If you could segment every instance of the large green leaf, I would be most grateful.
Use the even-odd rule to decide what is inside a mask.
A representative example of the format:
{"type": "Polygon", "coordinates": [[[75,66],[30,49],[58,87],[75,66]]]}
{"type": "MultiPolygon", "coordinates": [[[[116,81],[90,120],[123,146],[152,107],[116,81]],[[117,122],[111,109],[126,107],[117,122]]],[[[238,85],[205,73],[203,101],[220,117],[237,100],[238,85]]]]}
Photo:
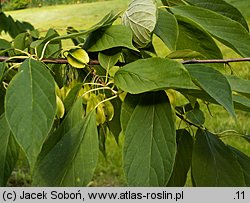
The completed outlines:
{"type": "Polygon", "coordinates": [[[16,162],[18,158],[19,150],[19,148],[11,132],[8,124],[5,117],[5,113],[0,116],[0,141],[1,145],[0,150],[0,185],[1,187],[6,186],[6,184],[15,166],[16,162]]]}
{"type": "Polygon", "coordinates": [[[230,4],[222,0],[185,0],[190,3],[191,3],[196,6],[202,7],[216,12],[220,14],[228,17],[240,23],[241,24],[248,30],[248,26],[246,21],[239,10],[230,4]]]}
{"type": "Polygon", "coordinates": [[[173,114],[169,101],[164,91],[158,92],[146,93],[138,96],[140,100],[135,109],[130,119],[125,133],[124,154],[124,168],[128,183],[131,186],[165,186],[170,178],[173,168],[176,151],[176,135],[173,114]]]}
{"type": "Polygon", "coordinates": [[[167,186],[176,187],[182,187],[186,184],[187,174],[190,168],[191,164],[192,157],[193,143],[194,142],[192,137],[189,132],[184,129],[180,129],[182,130],[177,130],[176,134],[177,146],[177,153],[175,158],[175,162],[173,172],[167,186]]]}
{"type": "Polygon", "coordinates": [[[170,88],[185,88],[189,89],[196,88],[192,82],[190,76],[185,68],[182,64],[170,59],[166,59],[155,57],[157,58],[141,59],[129,64],[123,67],[116,72],[115,77],[115,83],[118,87],[127,92],[134,94],[142,93],[144,92],[163,89],[170,88]]]}
{"type": "Polygon", "coordinates": [[[186,65],[186,67],[193,79],[195,83],[196,83],[213,98],[220,104],[233,116],[235,116],[234,108],[233,104],[232,93],[230,85],[225,76],[218,71],[212,68],[201,65],[186,65]]]}
{"type": "Polygon", "coordinates": [[[176,45],[178,37],[178,24],[176,19],[175,16],[170,13],[164,9],[158,9],[158,18],[157,23],[155,27],[154,32],[171,50],[176,50],[176,45]]]}
{"type": "Polygon", "coordinates": [[[145,47],[151,42],[152,38],[152,33],[156,25],[157,19],[157,10],[156,1],[154,0],[133,0],[124,14],[122,18],[122,20],[123,24],[127,26],[132,30],[133,34],[133,39],[136,44],[138,48],[143,48],[145,47]]]}
{"type": "Polygon", "coordinates": [[[130,29],[122,25],[113,25],[106,29],[101,29],[96,31],[92,33],[91,34],[87,40],[85,45],[84,46],[85,50],[87,50],[90,52],[96,52],[105,50],[117,47],[123,47],[128,48],[134,50],[136,50],[132,43],[132,33],[130,29]]]}
{"type": "Polygon", "coordinates": [[[235,156],[238,161],[239,165],[240,164],[243,171],[245,182],[246,186],[249,187],[250,185],[250,157],[233,147],[231,146],[228,147],[231,149],[235,156]]]}
{"type": "Polygon", "coordinates": [[[121,116],[120,121],[121,119],[121,125],[123,132],[125,132],[129,121],[135,109],[138,104],[140,97],[139,97],[136,95],[132,95],[128,93],[125,98],[124,102],[122,103],[121,112],[121,116]]]}
{"type": "Polygon", "coordinates": [[[170,9],[175,15],[180,16],[187,19],[191,22],[200,26],[206,30],[226,45],[233,49],[241,55],[245,57],[250,57],[250,47],[247,45],[250,44],[250,36],[248,32],[242,25],[235,21],[229,18],[212,11],[205,9],[197,7],[191,6],[178,6],[170,8],[170,9]]]}
{"type": "Polygon", "coordinates": [[[250,81],[248,80],[243,79],[236,76],[227,76],[227,80],[228,80],[233,91],[244,94],[245,95],[250,97],[250,81]]]}
{"type": "Polygon", "coordinates": [[[56,104],[55,83],[53,78],[43,63],[28,58],[21,66],[19,71],[9,84],[6,94],[5,103],[6,117],[11,129],[17,141],[26,154],[30,164],[31,170],[33,169],[35,162],[45,140],[52,126],[56,112],[56,104]]]}
{"type": "Polygon", "coordinates": [[[190,49],[197,52],[202,54],[203,55],[197,58],[199,58],[204,59],[202,58],[209,59],[219,59],[223,58],[222,54],[219,48],[215,42],[212,38],[207,32],[200,28],[194,25],[187,22],[182,21],[178,20],[179,27],[179,35],[177,43],[177,50],[181,50],[190,49]]]}
{"type": "Polygon", "coordinates": [[[229,148],[217,137],[210,132],[199,129],[196,135],[196,139],[193,152],[192,163],[192,175],[196,186],[201,187],[205,186],[220,187],[230,187],[245,186],[244,175],[240,165],[229,148]]]}
{"type": "Polygon", "coordinates": [[[55,132],[55,136],[61,135],[61,139],[53,146],[49,145],[48,148],[44,148],[45,152],[41,156],[35,170],[33,185],[40,186],[86,186],[92,178],[97,163],[99,150],[98,135],[96,125],[95,111],[93,111],[85,117],[79,119],[82,114],[82,103],[80,98],[72,108],[59,130],[55,132]]]}

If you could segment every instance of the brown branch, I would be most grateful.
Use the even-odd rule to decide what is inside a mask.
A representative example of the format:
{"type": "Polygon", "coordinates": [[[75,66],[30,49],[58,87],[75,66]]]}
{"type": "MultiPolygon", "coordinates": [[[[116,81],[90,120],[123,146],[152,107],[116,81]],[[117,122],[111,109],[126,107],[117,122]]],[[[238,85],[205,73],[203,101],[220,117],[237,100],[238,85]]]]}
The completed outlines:
{"type": "MultiPolygon", "coordinates": [[[[222,63],[226,64],[234,62],[250,62],[250,58],[236,58],[232,59],[216,59],[198,60],[195,59],[183,61],[182,63],[185,64],[192,64],[209,63],[222,63]]],[[[66,59],[62,58],[45,58],[41,60],[45,63],[60,64],[68,64],[68,62],[66,59]]],[[[91,60],[89,63],[89,65],[100,65],[99,61],[97,60],[91,60]]],[[[10,59],[9,58],[9,57],[4,56],[0,56],[0,62],[2,62],[10,59]]],[[[10,62],[21,62],[25,60],[23,59],[14,59],[11,61],[7,61],[10,62]]],[[[119,66],[123,66],[127,64],[120,62],[119,62],[115,65],[119,66]]]]}

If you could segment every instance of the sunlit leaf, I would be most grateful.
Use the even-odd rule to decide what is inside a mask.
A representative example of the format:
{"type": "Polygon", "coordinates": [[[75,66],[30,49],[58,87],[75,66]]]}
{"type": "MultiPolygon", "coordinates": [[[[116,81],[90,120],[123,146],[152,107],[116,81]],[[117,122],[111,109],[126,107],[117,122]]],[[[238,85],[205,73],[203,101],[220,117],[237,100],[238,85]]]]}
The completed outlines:
{"type": "Polygon", "coordinates": [[[157,10],[156,1],[154,0],[132,0],[128,8],[125,12],[122,18],[122,20],[123,24],[127,26],[132,30],[133,34],[133,39],[136,44],[138,48],[143,48],[147,46],[152,40],[152,33],[156,25],[157,17],[157,10]]]}

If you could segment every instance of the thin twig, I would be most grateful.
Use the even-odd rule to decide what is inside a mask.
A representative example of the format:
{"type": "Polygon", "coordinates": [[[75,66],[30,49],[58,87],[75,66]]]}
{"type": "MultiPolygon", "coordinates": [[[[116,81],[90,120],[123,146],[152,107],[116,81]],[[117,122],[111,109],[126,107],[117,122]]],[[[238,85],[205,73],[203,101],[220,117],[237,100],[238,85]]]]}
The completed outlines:
{"type": "MultiPolygon", "coordinates": [[[[231,59],[216,59],[198,60],[195,59],[183,61],[182,63],[185,64],[191,64],[208,63],[222,63],[226,64],[236,62],[250,62],[250,58],[235,58],[231,59]]],[[[61,58],[44,58],[40,60],[44,62],[44,63],[61,64],[68,64],[68,63],[67,59],[61,58]]],[[[21,62],[25,60],[23,59],[17,59],[12,61],[8,61],[10,57],[2,56],[0,56],[0,62],[6,61],[9,62],[21,62]]],[[[97,60],[91,60],[89,63],[89,65],[100,65],[100,62],[97,60]]],[[[123,66],[127,64],[120,62],[119,62],[115,65],[119,66],[123,66]]]]}

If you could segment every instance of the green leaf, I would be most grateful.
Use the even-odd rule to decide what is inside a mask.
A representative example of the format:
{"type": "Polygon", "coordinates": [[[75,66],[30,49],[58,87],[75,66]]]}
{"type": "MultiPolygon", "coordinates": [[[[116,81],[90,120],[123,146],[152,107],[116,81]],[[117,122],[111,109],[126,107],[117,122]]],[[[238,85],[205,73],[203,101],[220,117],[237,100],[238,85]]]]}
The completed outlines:
{"type": "Polygon", "coordinates": [[[0,152],[0,185],[1,187],[6,186],[6,184],[15,166],[16,162],[18,158],[19,150],[19,148],[11,132],[8,124],[5,117],[5,113],[0,116],[0,141],[1,145],[0,152]]]}
{"type": "Polygon", "coordinates": [[[37,43],[34,45],[37,49],[37,54],[40,58],[41,56],[47,42],[48,43],[50,40],[51,42],[48,44],[47,44],[46,49],[44,53],[44,57],[49,58],[55,58],[59,57],[61,48],[62,46],[60,41],[53,41],[52,42],[51,40],[56,37],[59,36],[58,32],[55,30],[51,28],[52,29],[49,29],[44,38],[44,39],[36,41],[37,43]]]}
{"type": "Polygon", "coordinates": [[[250,57],[250,47],[247,45],[250,44],[250,36],[248,32],[242,25],[227,17],[221,15],[215,12],[205,9],[197,7],[189,6],[178,6],[170,8],[170,9],[175,15],[180,16],[187,19],[191,22],[200,26],[206,30],[215,37],[228,46],[244,57],[250,57]]]}
{"type": "Polygon", "coordinates": [[[179,35],[177,45],[177,50],[183,50],[187,49],[192,50],[201,54],[202,56],[198,57],[198,59],[219,59],[223,58],[222,54],[219,48],[215,42],[209,34],[201,28],[187,22],[182,21],[178,19],[179,35]]]}
{"type": "Polygon", "coordinates": [[[227,80],[228,80],[233,91],[244,94],[245,95],[250,97],[250,81],[248,80],[243,79],[236,76],[227,76],[227,80]]]}
{"type": "Polygon", "coordinates": [[[4,62],[0,62],[0,83],[1,83],[5,74],[6,67],[6,63],[4,62]]]}
{"type": "Polygon", "coordinates": [[[84,48],[90,52],[97,52],[117,47],[123,47],[134,50],[138,50],[133,46],[132,41],[132,33],[130,29],[122,25],[113,25],[106,29],[101,29],[94,32],[89,36],[84,46],[84,48]]]}
{"type": "Polygon", "coordinates": [[[249,157],[240,151],[235,148],[231,146],[229,146],[230,150],[232,151],[236,158],[238,162],[241,166],[244,176],[245,182],[245,184],[248,188],[250,185],[250,157],[249,157]]]}
{"type": "Polygon", "coordinates": [[[188,0],[186,1],[193,4],[193,5],[208,9],[216,12],[220,14],[228,17],[238,22],[248,30],[249,29],[247,23],[245,19],[239,10],[230,4],[222,0],[188,0]]]}
{"type": "Polygon", "coordinates": [[[64,104],[66,112],[70,112],[69,111],[73,105],[76,100],[77,100],[78,94],[82,87],[82,84],[81,83],[77,83],[69,92],[63,102],[64,102],[64,104]]]}
{"type": "Polygon", "coordinates": [[[112,11],[105,16],[99,22],[94,25],[88,30],[82,31],[78,33],[74,33],[66,35],[56,37],[51,41],[56,41],[60,40],[69,39],[82,36],[87,35],[101,28],[106,28],[112,25],[113,22],[118,18],[121,13],[121,12],[112,11]]]}
{"type": "Polygon", "coordinates": [[[121,53],[120,52],[113,55],[107,55],[103,53],[99,52],[98,57],[98,61],[99,59],[100,64],[105,70],[109,71],[118,61],[121,55],[121,53]]]}
{"type": "Polygon", "coordinates": [[[186,67],[194,81],[196,83],[205,91],[228,111],[231,115],[235,117],[234,107],[233,104],[232,93],[230,85],[228,82],[226,77],[218,71],[212,68],[201,65],[186,65],[186,67]]]}
{"type": "Polygon", "coordinates": [[[167,45],[169,49],[174,50],[176,50],[176,46],[178,37],[178,24],[176,19],[175,16],[170,13],[164,9],[158,9],[158,18],[157,23],[154,30],[154,34],[155,34],[167,45]]]}
{"type": "Polygon", "coordinates": [[[156,57],[154,58],[144,59],[138,60],[123,67],[115,73],[115,84],[120,88],[125,91],[130,93],[135,94],[141,93],[149,91],[165,89],[170,88],[185,88],[189,89],[196,88],[192,82],[190,77],[187,71],[182,64],[170,59],[165,59],[156,57]]]}
{"type": "Polygon", "coordinates": [[[74,112],[69,114],[60,128],[60,130],[57,134],[60,132],[62,138],[49,150],[45,150],[47,151],[40,160],[37,165],[34,176],[34,181],[33,185],[40,186],[68,186],[86,186],[92,178],[94,173],[98,158],[99,148],[98,139],[98,135],[96,125],[95,111],[93,111],[85,117],[77,120],[73,117],[80,115],[78,114],[82,112],[82,105],[80,98],[75,104],[71,111],[74,112]]]}
{"type": "Polygon", "coordinates": [[[14,46],[16,49],[23,50],[27,47],[26,39],[27,37],[27,33],[22,33],[20,34],[19,34],[15,37],[14,42],[14,46]]]}
{"type": "Polygon", "coordinates": [[[2,39],[0,39],[0,50],[3,50],[11,48],[11,43],[6,40],[2,39]]]}
{"type": "Polygon", "coordinates": [[[174,59],[187,59],[202,58],[207,58],[200,53],[189,49],[185,49],[183,50],[178,50],[170,53],[167,57],[167,58],[174,59]]]}
{"type": "Polygon", "coordinates": [[[194,142],[192,137],[188,131],[184,129],[181,129],[176,131],[177,149],[177,153],[175,158],[175,162],[173,172],[167,186],[172,187],[182,187],[186,184],[187,174],[190,168],[191,164],[192,157],[193,143],[194,142]]]}
{"type": "Polygon", "coordinates": [[[164,91],[159,92],[154,92],[138,95],[139,101],[130,119],[125,133],[124,150],[124,168],[128,183],[131,186],[165,186],[170,178],[173,168],[176,151],[176,135],[173,114],[169,101],[164,91]]]}
{"type": "Polygon", "coordinates": [[[0,115],[4,113],[5,112],[4,105],[5,94],[6,92],[5,87],[4,89],[3,85],[0,85],[0,115]]]}
{"type": "Polygon", "coordinates": [[[245,186],[244,177],[242,170],[240,165],[229,148],[216,136],[209,132],[199,129],[196,135],[196,139],[193,152],[192,163],[192,173],[194,182],[196,186],[201,187],[236,187],[245,186]]]}
{"type": "Polygon", "coordinates": [[[139,48],[143,48],[147,46],[152,40],[152,32],[153,32],[156,25],[157,19],[157,8],[156,1],[154,0],[133,0],[130,4],[128,8],[125,12],[122,18],[122,23],[127,26],[132,30],[133,34],[133,40],[137,46],[139,48]]]}
{"type": "Polygon", "coordinates": [[[112,120],[108,122],[108,126],[110,131],[116,140],[117,143],[119,143],[119,136],[122,130],[121,127],[120,116],[121,118],[121,109],[122,103],[120,99],[118,98],[114,100],[111,100],[111,102],[114,108],[114,116],[112,120]]]}
{"type": "Polygon", "coordinates": [[[127,128],[127,126],[132,115],[135,109],[139,102],[140,99],[141,98],[136,95],[132,95],[128,93],[125,98],[124,102],[122,103],[121,112],[121,116],[120,120],[121,120],[122,131],[125,132],[127,128]]]}
{"type": "MultiPolygon", "coordinates": [[[[201,99],[201,100],[209,102],[215,104],[220,104],[217,101],[204,91],[202,90],[196,90],[178,89],[178,91],[182,93],[185,96],[190,96],[201,99]]],[[[247,98],[243,96],[237,95],[233,95],[233,98],[234,108],[237,109],[248,112],[250,112],[250,100],[247,98]]]]}
{"type": "Polygon", "coordinates": [[[193,123],[197,125],[203,125],[205,122],[205,118],[204,114],[200,109],[196,108],[195,108],[192,110],[187,112],[186,114],[186,118],[193,123]]]}
{"type": "Polygon", "coordinates": [[[9,84],[6,94],[5,102],[6,116],[7,120],[14,135],[27,157],[32,171],[38,155],[47,136],[52,126],[56,112],[57,107],[56,104],[55,83],[53,78],[44,64],[33,59],[27,59],[21,66],[19,71],[9,84]]]}
{"type": "Polygon", "coordinates": [[[250,112],[250,99],[247,98],[243,96],[239,95],[233,95],[233,99],[235,108],[239,109],[243,111],[250,112]]]}
{"type": "Polygon", "coordinates": [[[83,68],[88,64],[90,59],[89,58],[88,53],[84,50],[80,48],[76,48],[78,49],[71,49],[68,53],[67,57],[67,61],[68,61],[70,65],[76,68],[83,68]]]}

